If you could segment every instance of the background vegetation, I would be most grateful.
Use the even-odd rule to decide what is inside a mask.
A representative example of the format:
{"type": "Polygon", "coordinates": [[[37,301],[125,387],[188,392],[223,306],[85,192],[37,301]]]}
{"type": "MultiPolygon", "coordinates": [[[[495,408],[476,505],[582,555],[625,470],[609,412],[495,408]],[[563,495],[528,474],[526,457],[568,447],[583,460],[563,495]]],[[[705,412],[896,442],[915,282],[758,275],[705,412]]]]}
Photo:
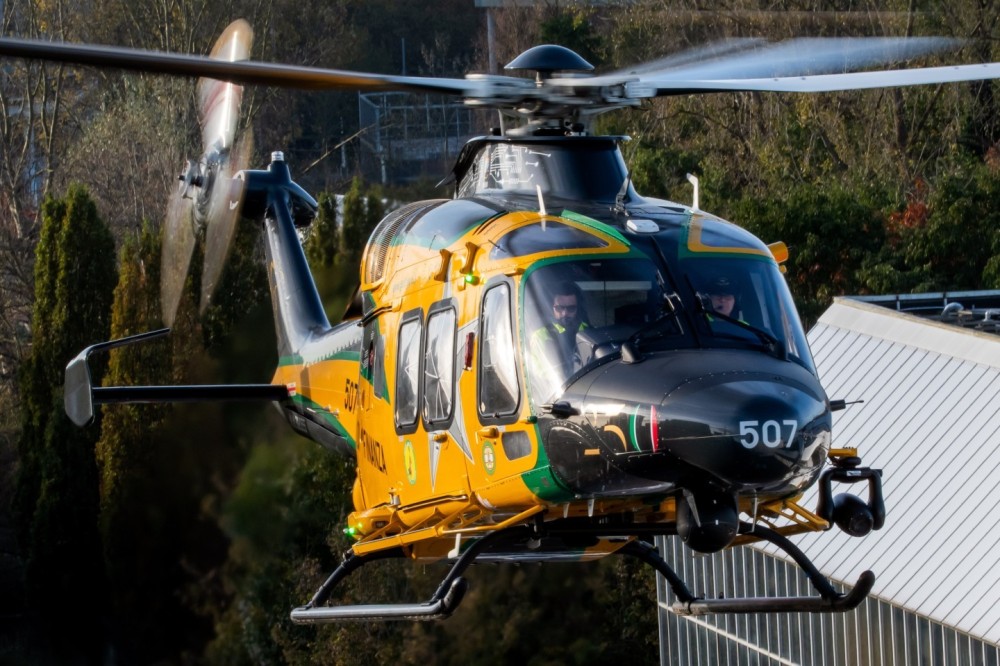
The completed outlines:
{"type": "MultiPolygon", "coordinates": [[[[8,61],[0,72],[0,598],[0,661],[72,663],[535,663],[655,662],[657,658],[653,575],[622,562],[576,566],[475,568],[463,612],[442,623],[295,627],[287,610],[305,601],[349,545],[339,529],[348,513],[353,464],[291,434],[276,413],[234,406],[116,407],[85,431],[70,426],[62,412],[62,367],[87,344],[158,327],[159,223],[183,158],[197,154],[198,133],[192,81],[8,61]]],[[[645,194],[689,201],[688,171],[701,176],[702,207],[792,248],[787,277],[807,322],[815,319],[837,294],[1000,288],[1000,126],[996,84],[988,82],[821,95],[729,94],[659,100],[600,120],[600,131],[631,135],[625,151],[637,188],[645,194]]],[[[379,0],[130,3],[126,0],[16,0],[2,4],[2,34],[204,53],[227,22],[242,15],[256,27],[254,58],[366,71],[455,76],[487,67],[485,15],[471,0],[441,0],[433,4],[379,0]]],[[[727,37],[937,34],[966,40],[947,62],[997,61],[999,6],[992,0],[878,2],[725,0],[709,10],[693,0],[599,4],[540,2],[533,8],[495,8],[497,62],[504,63],[536,42],[557,42],[575,49],[604,71],[727,37]]],[[[342,311],[356,278],[359,252],[385,201],[448,195],[420,181],[392,189],[373,186],[359,152],[356,96],[250,89],[245,97],[246,123],[261,151],[283,148],[300,182],[320,197],[322,211],[306,246],[332,318],[342,311]],[[345,195],[338,221],[335,194],[345,195]]],[[[256,230],[245,224],[214,307],[198,316],[193,277],[171,338],[112,352],[101,372],[106,383],[264,381],[274,368],[274,337],[256,230]]],[[[346,590],[350,598],[423,598],[436,583],[437,569],[388,564],[346,590]]]]}

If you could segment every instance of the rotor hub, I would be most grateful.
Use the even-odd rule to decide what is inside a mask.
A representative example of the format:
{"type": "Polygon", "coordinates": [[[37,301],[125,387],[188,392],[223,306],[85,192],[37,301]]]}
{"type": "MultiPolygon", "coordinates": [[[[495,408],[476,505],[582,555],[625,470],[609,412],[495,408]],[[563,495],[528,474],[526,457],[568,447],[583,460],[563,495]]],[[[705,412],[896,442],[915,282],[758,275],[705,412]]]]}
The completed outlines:
{"type": "Polygon", "coordinates": [[[546,79],[551,78],[551,74],[557,71],[574,72],[592,72],[595,67],[569,48],[556,45],[546,44],[533,47],[522,53],[504,67],[506,71],[529,70],[536,72],[536,80],[540,83],[546,79]]]}

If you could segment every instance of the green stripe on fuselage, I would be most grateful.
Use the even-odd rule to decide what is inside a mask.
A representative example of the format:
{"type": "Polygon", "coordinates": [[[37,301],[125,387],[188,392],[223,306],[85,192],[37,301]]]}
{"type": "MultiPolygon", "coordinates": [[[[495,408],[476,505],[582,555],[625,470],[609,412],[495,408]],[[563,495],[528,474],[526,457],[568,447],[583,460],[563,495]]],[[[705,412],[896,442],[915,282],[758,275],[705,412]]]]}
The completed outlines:
{"type": "Polygon", "coordinates": [[[605,223],[585,215],[568,210],[563,210],[560,216],[593,229],[599,232],[612,237],[630,248],[631,244],[625,236],[617,229],[605,223]]]}
{"type": "Polygon", "coordinates": [[[351,448],[356,449],[356,442],[353,437],[332,413],[307,397],[300,394],[297,394],[290,399],[304,412],[310,412],[318,416],[327,424],[332,427],[328,428],[347,441],[351,448]]]}
{"type": "MultiPolygon", "coordinates": [[[[346,361],[356,363],[360,363],[360,352],[356,350],[342,350],[327,356],[325,356],[309,362],[312,364],[317,362],[338,361],[346,361]]],[[[299,365],[307,365],[302,355],[291,355],[279,357],[278,363],[278,367],[294,366],[299,365]]]]}

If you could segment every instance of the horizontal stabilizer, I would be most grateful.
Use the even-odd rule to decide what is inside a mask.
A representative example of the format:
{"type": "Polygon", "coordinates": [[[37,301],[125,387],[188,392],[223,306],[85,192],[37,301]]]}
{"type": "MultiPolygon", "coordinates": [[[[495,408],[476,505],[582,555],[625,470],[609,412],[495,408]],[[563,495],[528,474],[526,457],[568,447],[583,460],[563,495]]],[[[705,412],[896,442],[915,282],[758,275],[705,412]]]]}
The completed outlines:
{"type": "Polygon", "coordinates": [[[93,353],[165,336],[171,329],[161,329],[111,341],[95,344],[81,351],[67,366],[65,373],[64,405],[66,413],[77,426],[85,426],[94,419],[94,404],[125,403],[156,403],[212,401],[251,401],[255,400],[278,401],[289,398],[288,388],[284,385],[266,384],[139,386],[94,387],[88,363],[89,356],[93,353]]]}

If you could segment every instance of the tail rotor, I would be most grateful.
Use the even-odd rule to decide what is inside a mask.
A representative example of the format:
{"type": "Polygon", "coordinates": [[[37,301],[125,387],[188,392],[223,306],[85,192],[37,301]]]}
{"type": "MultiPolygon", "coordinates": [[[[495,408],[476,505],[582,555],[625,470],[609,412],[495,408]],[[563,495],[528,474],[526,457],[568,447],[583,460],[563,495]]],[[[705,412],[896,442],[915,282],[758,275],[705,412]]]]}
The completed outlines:
{"type": "MultiPolygon", "coordinates": [[[[200,304],[200,311],[204,312],[219,281],[233,238],[242,200],[242,180],[234,176],[247,167],[253,148],[252,136],[248,131],[236,140],[243,86],[202,77],[198,82],[203,149],[203,155],[197,163],[189,160],[168,203],[163,242],[161,292],[162,316],[167,327],[173,325],[188,273],[197,236],[204,231],[205,245],[200,304]]],[[[234,62],[248,59],[252,42],[252,30],[247,22],[241,19],[230,24],[217,41],[211,53],[212,58],[234,62]]]]}

